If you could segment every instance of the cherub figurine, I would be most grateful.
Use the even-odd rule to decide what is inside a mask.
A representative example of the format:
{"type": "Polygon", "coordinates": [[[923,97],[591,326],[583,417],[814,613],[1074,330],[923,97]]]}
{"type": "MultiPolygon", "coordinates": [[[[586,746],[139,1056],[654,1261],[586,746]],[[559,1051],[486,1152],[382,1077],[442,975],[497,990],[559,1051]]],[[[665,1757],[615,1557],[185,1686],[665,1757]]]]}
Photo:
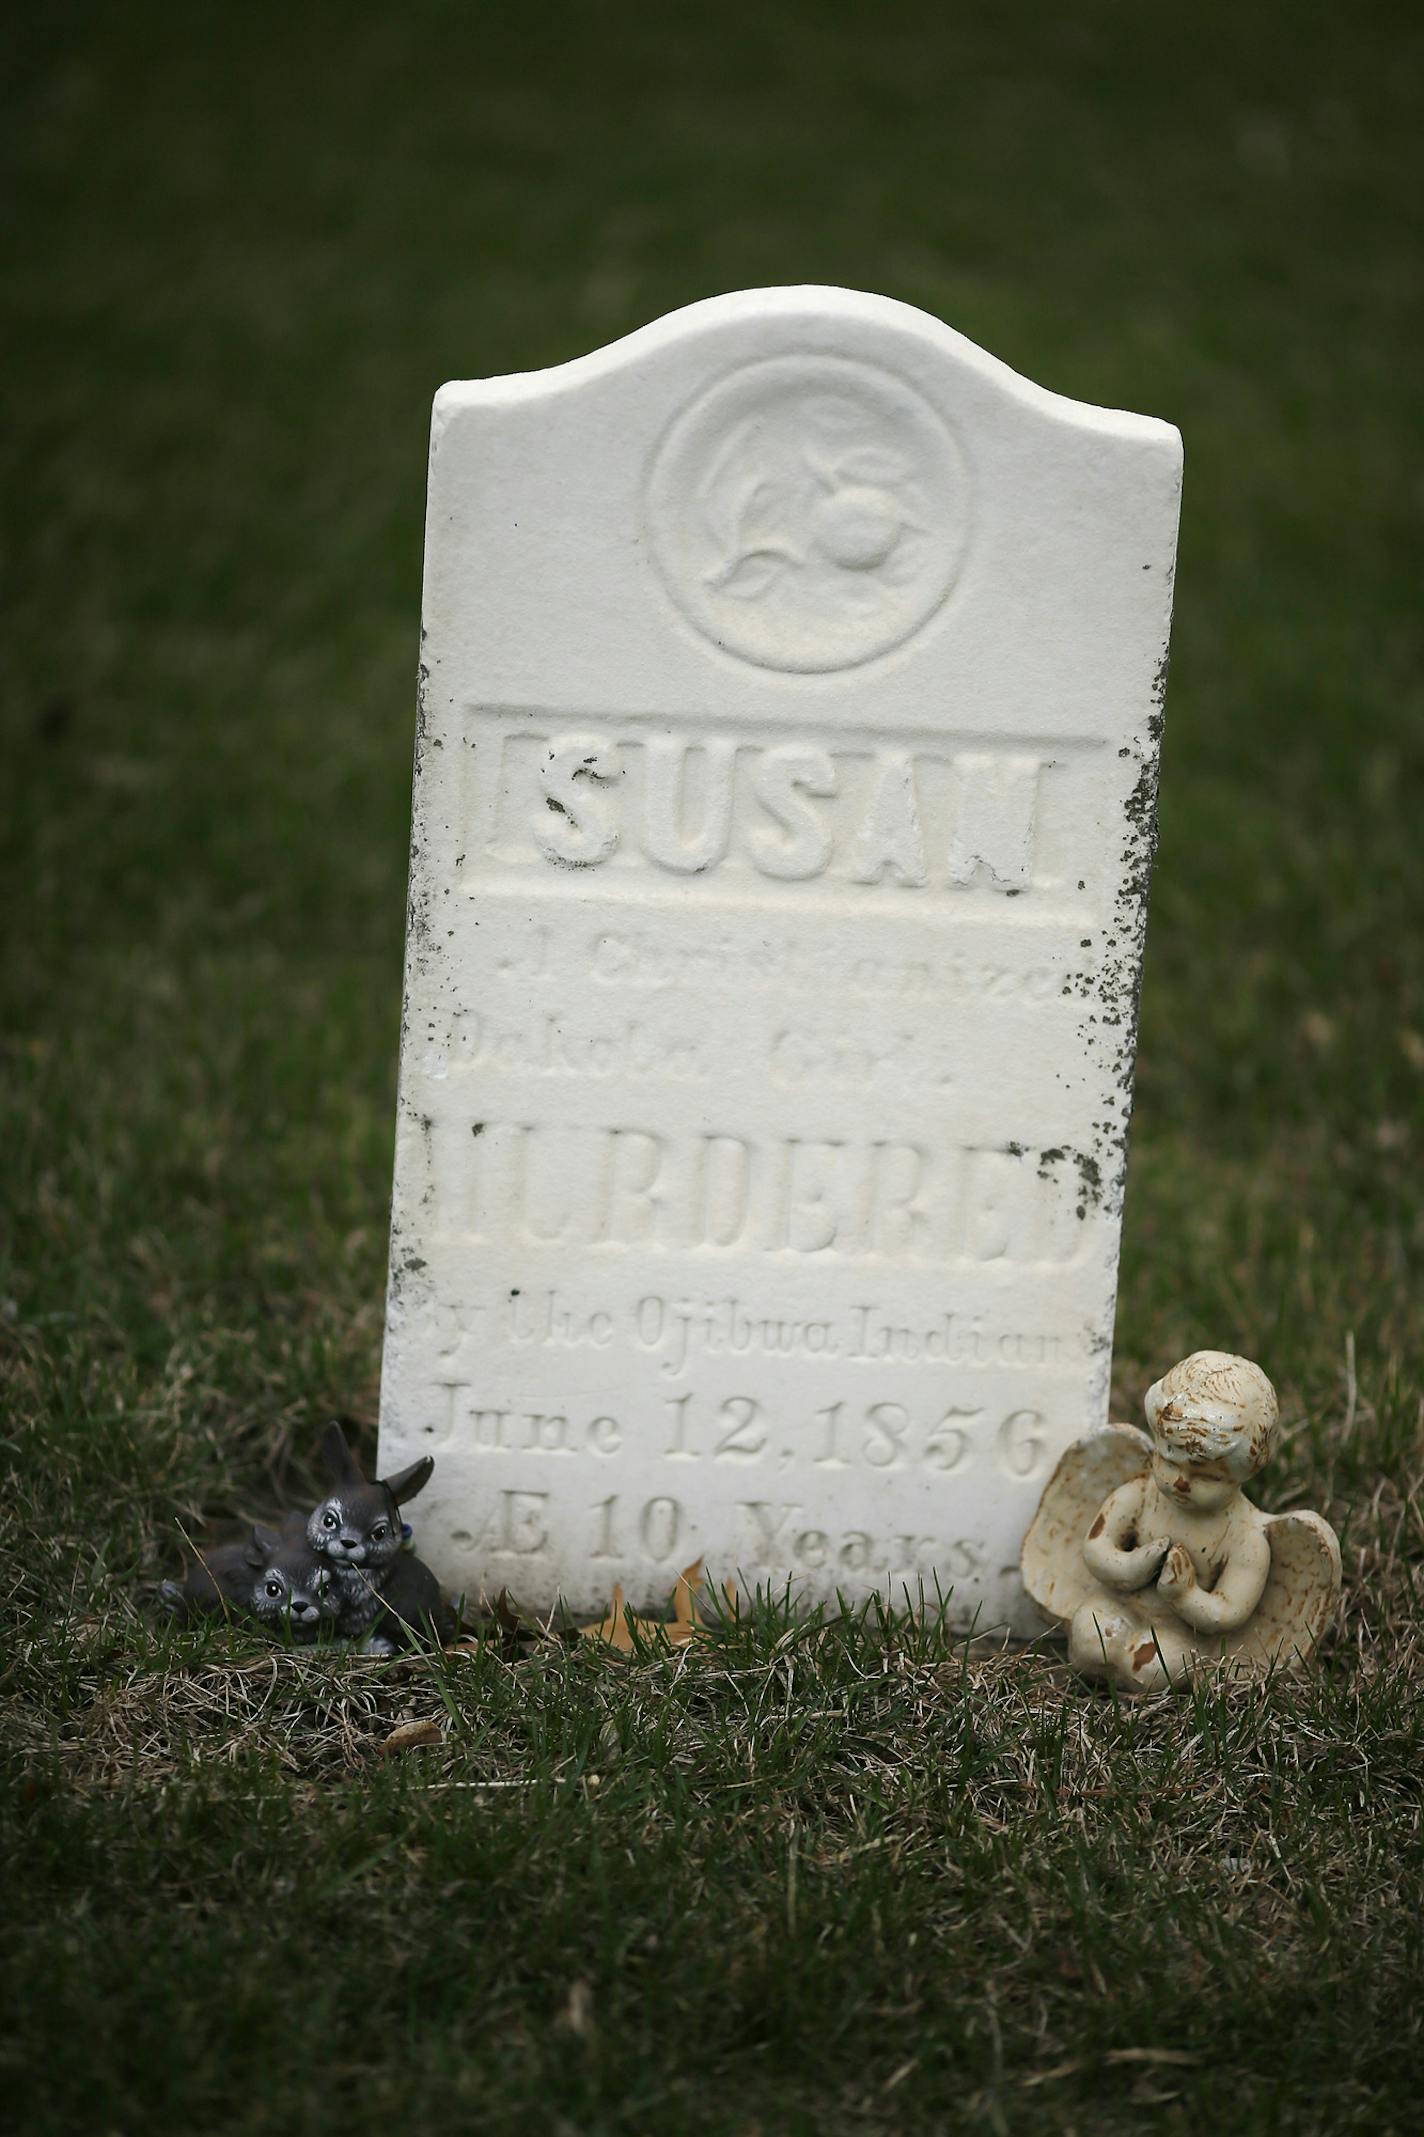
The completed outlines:
{"type": "Polygon", "coordinates": [[[1048,1615],[1068,1623],[1068,1659],[1081,1672],[1142,1692],[1181,1684],[1195,1665],[1225,1661],[1249,1671],[1306,1659],[1322,1634],[1338,1595],[1342,1575],[1338,1542],[1327,1522],[1311,1512],[1265,1515],[1246,1499],[1240,1487],[1269,1461],[1279,1438],[1277,1395],[1263,1371],[1249,1360],[1217,1351],[1198,1351],[1175,1366],[1148,1391],[1145,1407],[1151,1438],[1132,1427],[1110,1425],[1079,1440],[1064,1455],[1048,1484],[1022,1548],[1021,1571],[1029,1594],[1048,1615]]]}

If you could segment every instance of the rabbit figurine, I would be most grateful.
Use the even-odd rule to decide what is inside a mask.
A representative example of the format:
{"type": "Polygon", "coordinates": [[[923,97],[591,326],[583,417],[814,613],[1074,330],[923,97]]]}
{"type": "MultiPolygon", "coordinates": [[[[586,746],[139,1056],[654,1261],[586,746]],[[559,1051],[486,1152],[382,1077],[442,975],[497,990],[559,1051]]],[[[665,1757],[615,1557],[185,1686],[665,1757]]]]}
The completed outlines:
{"type": "Polygon", "coordinates": [[[315,1640],[323,1629],[335,1629],[341,1605],[338,1577],[307,1541],[304,1530],[295,1531],[289,1521],[280,1533],[256,1523],[246,1539],[212,1548],[191,1564],[182,1583],[165,1581],[159,1596],[181,1621],[209,1615],[230,1614],[254,1619],[269,1630],[303,1643],[315,1640]]]}
{"type": "Polygon", "coordinates": [[[431,1633],[440,1641],[451,1628],[451,1617],[434,1574],[404,1546],[405,1532],[399,1508],[422,1490],[433,1472],[433,1458],[425,1457],[389,1479],[367,1481],[348,1444],[341,1422],[333,1419],[324,1433],[320,1452],[332,1488],[306,1521],[306,1537],[311,1548],[331,1567],[339,1599],[338,1629],[345,1639],[365,1638],[368,1653],[391,1653],[411,1639],[431,1633]]]}

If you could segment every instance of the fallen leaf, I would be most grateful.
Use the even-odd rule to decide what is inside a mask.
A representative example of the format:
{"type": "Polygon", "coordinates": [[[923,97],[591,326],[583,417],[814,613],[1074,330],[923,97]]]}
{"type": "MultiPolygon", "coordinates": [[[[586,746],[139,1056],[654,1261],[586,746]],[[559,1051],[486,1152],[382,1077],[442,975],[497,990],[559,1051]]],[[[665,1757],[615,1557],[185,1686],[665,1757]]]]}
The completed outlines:
{"type": "Polygon", "coordinates": [[[497,1639],[502,1661],[513,1663],[540,1645],[565,1643],[575,1636],[574,1629],[552,1616],[544,1619],[527,1616],[502,1587],[491,1603],[485,1604],[482,1616],[445,1649],[449,1653],[477,1654],[493,1639],[497,1639]]]}
{"type": "Polygon", "coordinates": [[[639,1640],[646,1641],[658,1630],[657,1621],[637,1617],[626,1605],[621,1584],[616,1584],[609,1610],[599,1623],[579,1628],[583,1637],[601,1642],[619,1652],[629,1654],[634,1653],[639,1640]]]}
{"type": "Polygon", "coordinates": [[[509,1596],[507,1588],[501,1587],[491,1607],[503,1659],[507,1661],[515,1661],[524,1649],[538,1638],[538,1629],[525,1620],[509,1596]]]}
{"type": "Polygon", "coordinates": [[[673,1600],[674,1618],[676,1622],[691,1624],[697,1622],[697,1606],[694,1591],[701,1586],[704,1566],[704,1559],[700,1557],[679,1573],[674,1588],[673,1600]]]}
{"type": "MultiPolygon", "coordinates": [[[[631,1654],[641,1645],[655,1645],[660,1641],[672,1647],[682,1647],[705,1630],[705,1621],[697,1595],[703,1584],[704,1561],[700,1558],[682,1570],[674,1584],[671,1621],[638,1615],[627,1606],[621,1585],[615,1586],[609,1611],[600,1622],[579,1628],[583,1637],[602,1642],[620,1653],[631,1654]]],[[[723,1590],[729,1608],[734,1614],[737,1608],[735,1585],[729,1580],[723,1590]]]]}
{"type": "Polygon", "coordinates": [[[702,1625],[696,1592],[702,1582],[704,1561],[701,1557],[678,1574],[673,1593],[673,1622],[663,1628],[665,1635],[671,1645],[682,1645],[692,1638],[702,1625]]]}
{"type": "Polygon", "coordinates": [[[1188,2052],[1165,2049],[1137,2047],[1108,2051],[1105,2060],[1113,2064],[1141,2063],[1148,2064],[1195,2065],[1199,2060],[1198,2056],[1188,2052]]]}
{"type": "Polygon", "coordinates": [[[383,1741],[380,1747],[382,1755],[443,1741],[443,1733],[440,1723],[432,1718],[399,1724],[383,1741]]]}

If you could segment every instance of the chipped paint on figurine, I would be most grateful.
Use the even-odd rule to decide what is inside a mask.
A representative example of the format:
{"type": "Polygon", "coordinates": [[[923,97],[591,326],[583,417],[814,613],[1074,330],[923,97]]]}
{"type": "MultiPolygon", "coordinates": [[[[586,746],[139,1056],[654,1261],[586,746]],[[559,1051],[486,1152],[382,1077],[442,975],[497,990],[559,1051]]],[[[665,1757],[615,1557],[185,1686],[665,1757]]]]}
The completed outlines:
{"type": "Polygon", "coordinates": [[[1195,1666],[1222,1662],[1253,1673],[1306,1660],[1325,1629],[1340,1590],[1339,1544],[1329,1524],[1313,1513],[1264,1514],[1245,1498],[1241,1485],[1268,1463],[1279,1437],[1278,1404],[1271,1382],[1252,1361],[1217,1351],[1199,1351],[1176,1365],[1149,1390],[1145,1407],[1152,1438],[1132,1427],[1110,1425],[1077,1441],[1058,1463],[1024,1542],[1021,1564],[1026,1590],[1043,1611],[1067,1625],[1069,1661],[1081,1672],[1131,1690],[1160,1690],[1183,1683],[1195,1666]]]}

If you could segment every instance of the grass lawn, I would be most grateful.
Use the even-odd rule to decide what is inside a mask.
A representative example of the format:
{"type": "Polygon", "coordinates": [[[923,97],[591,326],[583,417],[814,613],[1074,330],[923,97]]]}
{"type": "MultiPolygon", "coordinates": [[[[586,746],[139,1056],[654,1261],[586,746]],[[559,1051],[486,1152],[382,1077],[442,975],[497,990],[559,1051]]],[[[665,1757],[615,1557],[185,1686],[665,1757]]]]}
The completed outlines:
{"type": "Polygon", "coordinates": [[[5,2100],[28,2132],[427,2130],[818,2137],[860,2132],[1417,2129],[1424,2076],[1424,1339],[1424,697],[1419,674],[1422,25],[1405,6],[1119,6],[448,4],[32,9],[4,52],[2,293],[12,414],[4,439],[4,1215],[0,1251],[7,1632],[3,1656],[5,2100]],[[392,1137],[427,409],[441,379],[561,361],[699,295],[797,279],[845,282],[922,304],[1050,388],[1178,421],[1188,474],[1115,1369],[1121,1416],[1171,1360],[1202,1343],[1258,1356],[1279,1384],[1290,1435],[1267,1496],[1327,1511],[1343,1537],[1346,1609],[1311,1677],[1123,1708],[1045,1655],[970,1655],[926,1626],[790,1625],[770,1610],[688,1653],[625,1663],[558,1645],[379,1666],[158,1628],[143,1587],[178,1564],[177,1533],[305,1488],[318,1426],[333,1409],[375,1414],[392,1137]],[[430,1716],[441,1741],[383,1755],[396,1723],[430,1716]]]}

